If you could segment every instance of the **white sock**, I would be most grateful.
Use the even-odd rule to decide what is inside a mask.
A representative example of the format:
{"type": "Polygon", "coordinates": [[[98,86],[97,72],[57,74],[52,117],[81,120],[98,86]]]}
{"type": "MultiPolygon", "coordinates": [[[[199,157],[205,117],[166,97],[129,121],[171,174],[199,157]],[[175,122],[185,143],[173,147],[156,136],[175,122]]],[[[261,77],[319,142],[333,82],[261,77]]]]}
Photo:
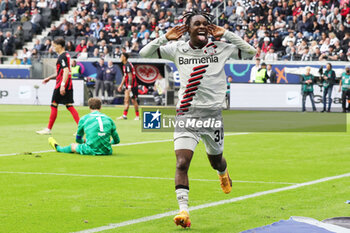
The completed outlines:
{"type": "Polygon", "coordinates": [[[184,210],[188,212],[189,212],[188,209],[188,196],[189,190],[187,189],[176,189],[176,196],[178,201],[180,212],[184,210]]]}
{"type": "Polygon", "coordinates": [[[221,172],[219,171],[217,171],[219,175],[224,175],[226,173],[227,169],[227,167],[225,170],[221,172]]]}

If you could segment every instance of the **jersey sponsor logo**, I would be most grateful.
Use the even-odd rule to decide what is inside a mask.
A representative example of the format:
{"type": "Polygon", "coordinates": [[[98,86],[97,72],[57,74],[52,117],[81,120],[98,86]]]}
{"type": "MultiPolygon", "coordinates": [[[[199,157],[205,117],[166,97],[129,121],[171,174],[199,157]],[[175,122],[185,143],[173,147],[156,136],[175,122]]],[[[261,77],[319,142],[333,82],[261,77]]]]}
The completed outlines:
{"type": "Polygon", "coordinates": [[[136,74],[137,76],[142,82],[147,83],[154,83],[157,78],[159,74],[159,72],[158,68],[152,65],[135,65],[136,74]]]}
{"type": "Polygon", "coordinates": [[[218,63],[219,61],[218,57],[216,56],[206,56],[208,57],[194,58],[189,58],[179,57],[178,61],[179,65],[197,64],[203,64],[214,63],[218,63]]]}

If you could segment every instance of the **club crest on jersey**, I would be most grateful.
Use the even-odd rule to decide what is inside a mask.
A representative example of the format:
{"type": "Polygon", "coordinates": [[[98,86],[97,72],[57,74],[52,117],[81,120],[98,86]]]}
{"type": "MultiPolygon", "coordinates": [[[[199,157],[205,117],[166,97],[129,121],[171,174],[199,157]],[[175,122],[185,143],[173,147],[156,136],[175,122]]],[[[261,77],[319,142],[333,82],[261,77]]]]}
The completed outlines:
{"type": "Polygon", "coordinates": [[[212,42],[206,45],[204,50],[204,54],[209,55],[214,55],[216,52],[217,45],[216,45],[212,42]]]}
{"type": "Polygon", "coordinates": [[[210,48],[206,48],[204,51],[204,54],[209,55],[213,55],[217,52],[216,51],[214,47],[208,47],[210,48]]]}

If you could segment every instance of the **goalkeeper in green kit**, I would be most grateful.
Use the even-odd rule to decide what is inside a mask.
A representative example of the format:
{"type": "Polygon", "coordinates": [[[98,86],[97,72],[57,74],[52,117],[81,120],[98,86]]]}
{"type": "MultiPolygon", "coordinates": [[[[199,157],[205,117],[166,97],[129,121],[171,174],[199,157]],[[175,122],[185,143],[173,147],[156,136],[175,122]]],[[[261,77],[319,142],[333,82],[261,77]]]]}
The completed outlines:
{"type": "Polygon", "coordinates": [[[90,109],[90,113],[82,117],[79,121],[78,128],[76,136],[76,143],[72,143],[71,145],[64,147],[58,145],[55,139],[51,137],[48,139],[49,143],[57,152],[70,153],[76,153],[84,155],[112,155],[112,144],[118,144],[120,140],[119,136],[116,130],[116,126],[112,119],[106,115],[100,112],[101,106],[101,100],[97,98],[90,98],[88,101],[88,105],[90,109]],[[84,134],[86,134],[86,140],[83,139],[84,134]]]}

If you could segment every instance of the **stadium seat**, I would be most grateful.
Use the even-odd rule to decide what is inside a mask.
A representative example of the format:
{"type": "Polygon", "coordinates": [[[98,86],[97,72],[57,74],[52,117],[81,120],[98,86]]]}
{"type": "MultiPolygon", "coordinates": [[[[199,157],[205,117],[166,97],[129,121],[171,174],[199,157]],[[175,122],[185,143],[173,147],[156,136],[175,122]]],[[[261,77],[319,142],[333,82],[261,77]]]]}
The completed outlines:
{"type": "Polygon", "coordinates": [[[26,31],[32,31],[32,23],[27,21],[28,22],[24,22],[23,25],[23,30],[26,31]]]}

